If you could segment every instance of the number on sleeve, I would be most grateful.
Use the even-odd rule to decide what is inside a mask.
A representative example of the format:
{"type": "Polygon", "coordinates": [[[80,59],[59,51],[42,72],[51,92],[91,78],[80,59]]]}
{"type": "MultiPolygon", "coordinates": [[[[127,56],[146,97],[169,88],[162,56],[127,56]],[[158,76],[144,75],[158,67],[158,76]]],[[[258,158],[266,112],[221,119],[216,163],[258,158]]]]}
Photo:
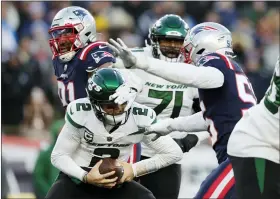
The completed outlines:
{"type": "Polygon", "coordinates": [[[148,114],[148,109],[144,108],[133,107],[133,114],[136,115],[140,115],[147,116],[148,114]]]}
{"type": "MultiPolygon", "coordinates": [[[[162,99],[161,103],[157,106],[154,109],[157,115],[159,114],[169,105],[173,98],[173,91],[160,91],[152,89],[149,89],[148,97],[159,99],[162,99]]],[[[174,105],[171,116],[169,117],[174,118],[175,118],[179,116],[183,101],[183,91],[175,91],[175,100],[174,105]]]]}
{"type": "Polygon", "coordinates": [[[76,106],[77,111],[82,111],[80,110],[86,111],[90,111],[92,107],[91,104],[87,103],[77,103],[76,106]]]}
{"type": "Polygon", "coordinates": [[[93,153],[93,156],[90,163],[89,167],[92,167],[99,161],[103,158],[111,158],[116,159],[118,158],[120,154],[120,150],[116,148],[96,148],[93,153]]]}
{"type": "MultiPolygon", "coordinates": [[[[246,103],[250,103],[254,105],[258,104],[254,93],[253,88],[251,84],[246,76],[242,74],[236,74],[236,83],[239,97],[241,101],[246,103]]],[[[242,114],[244,114],[244,112],[248,109],[242,109],[242,114]]]]}
{"type": "Polygon", "coordinates": [[[63,106],[67,106],[70,102],[75,100],[74,88],[74,84],[73,82],[69,82],[66,84],[65,84],[61,81],[57,81],[58,83],[58,92],[59,98],[60,98],[63,105],[63,106]]]}

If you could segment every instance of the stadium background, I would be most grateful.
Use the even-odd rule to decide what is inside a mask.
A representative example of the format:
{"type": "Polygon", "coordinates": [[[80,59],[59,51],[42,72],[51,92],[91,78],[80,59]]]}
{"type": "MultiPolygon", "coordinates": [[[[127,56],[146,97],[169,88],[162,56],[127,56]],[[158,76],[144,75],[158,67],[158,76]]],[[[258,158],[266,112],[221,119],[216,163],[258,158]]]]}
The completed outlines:
{"type": "MultiPolygon", "coordinates": [[[[97,29],[102,40],[119,37],[123,39],[125,43],[132,47],[145,45],[149,27],[159,18],[166,14],[178,14],[192,27],[198,23],[206,21],[218,22],[229,28],[232,32],[234,50],[237,56],[237,60],[241,63],[253,86],[258,100],[262,98],[269,84],[275,61],[279,53],[279,2],[176,2],[172,1],[166,2],[121,1],[115,2],[83,2],[79,1],[61,2],[1,2],[2,9],[1,20],[2,28],[1,89],[2,102],[1,106],[2,142],[2,164],[6,169],[1,171],[8,184],[2,183],[2,193],[9,191],[9,196],[19,198],[33,198],[32,173],[39,150],[46,147],[49,143],[51,138],[49,130],[50,126],[54,121],[63,118],[63,110],[57,94],[57,87],[51,61],[51,53],[48,43],[49,36],[48,31],[51,21],[56,12],[62,8],[72,5],[82,6],[90,11],[95,18],[97,29]]],[[[216,165],[215,155],[208,145],[204,144],[185,155],[183,162],[183,172],[180,198],[186,198],[192,197],[203,179],[216,165]]]]}

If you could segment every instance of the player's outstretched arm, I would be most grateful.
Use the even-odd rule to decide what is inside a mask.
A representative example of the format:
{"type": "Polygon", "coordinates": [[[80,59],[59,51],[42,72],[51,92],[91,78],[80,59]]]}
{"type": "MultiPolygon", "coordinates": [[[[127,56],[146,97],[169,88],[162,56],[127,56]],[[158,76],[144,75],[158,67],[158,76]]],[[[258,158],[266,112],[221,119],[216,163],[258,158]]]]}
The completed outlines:
{"type": "Polygon", "coordinates": [[[147,130],[146,135],[150,134],[155,133],[160,136],[164,136],[169,134],[174,131],[193,132],[197,132],[206,131],[207,129],[207,124],[203,117],[202,113],[201,111],[197,113],[190,116],[180,117],[173,119],[170,118],[162,120],[161,121],[151,125],[151,126],[146,129],[147,130]]]}
{"type": "Polygon", "coordinates": [[[179,63],[172,63],[157,59],[145,56],[143,54],[135,55],[129,50],[122,40],[118,38],[117,41],[111,39],[109,40],[111,44],[108,44],[111,49],[123,60],[123,63],[126,68],[130,68],[135,67],[145,70],[150,73],[157,76],[161,77],[169,81],[181,84],[185,84],[193,87],[200,88],[217,88],[222,86],[224,82],[224,77],[223,73],[219,70],[215,68],[211,67],[197,67],[191,64],[179,63]]]}
{"type": "Polygon", "coordinates": [[[134,174],[136,177],[144,175],[151,173],[175,163],[182,159],[183,155],[182,151],[176,142],[169,136],[163,136],[154,141],[150,140],[153,136],[150,135],[146,136],[148,135],[144,136],[143,142],[148,146],[156,151],[156,155],[148,159],[137,162],[132,165],[134,174]]]}

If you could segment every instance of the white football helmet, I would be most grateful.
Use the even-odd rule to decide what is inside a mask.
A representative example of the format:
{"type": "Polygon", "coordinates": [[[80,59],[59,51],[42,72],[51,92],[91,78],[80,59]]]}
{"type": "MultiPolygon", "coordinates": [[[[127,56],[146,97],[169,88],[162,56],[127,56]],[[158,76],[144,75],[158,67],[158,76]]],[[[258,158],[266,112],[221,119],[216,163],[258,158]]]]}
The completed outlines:
{"type": "Polygon", "coordinates": [[[220,24],[212,22],[207,22],[196,25],[192,28],[185,38],[182,50],[182,52],[186,60],[184,61],[187,63],[196,63],[202,55],[213,52],[217,52],[225,55],[229,57],[233,57],[234,55],[232,48],[232,41],[231,32],[227,28],[220,24]]]}
{"type": "Polygon", "coordinates": [[[49,34],[51,35],[52,39],[49,40],[49,43],[54,56],[58,56],[62,62],[68,62],[73,58],[76,53],[78,49],[85,47],[90,42],[96,41],[96,28],[95,21],[93,17],[86,9],[80,7],[74,6],[64,8],[57,13],[54,18],[52,22],[51,27],[49,30],[49,34]]]}

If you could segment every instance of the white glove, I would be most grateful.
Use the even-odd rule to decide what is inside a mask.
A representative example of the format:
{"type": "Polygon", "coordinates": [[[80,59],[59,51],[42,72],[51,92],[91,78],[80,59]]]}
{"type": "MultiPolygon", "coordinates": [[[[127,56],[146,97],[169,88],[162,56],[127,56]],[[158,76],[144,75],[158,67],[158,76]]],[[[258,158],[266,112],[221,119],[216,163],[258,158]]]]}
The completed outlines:
{"type": "Polygon", "coordinates": [[[161,120],[161,121],[151,125],[151,126],[146,128],[145,136],[146,135],[152,134],[156,134],[156,136],[151,140],[153,141],[157,139],[158,137],[167,135],[171,133],[173,131],[171,127],[170,126],[173,120],[172,118],[168,118],[168,119],[161,120]]]}
{"type": "Polygon", "coordinates": [[[123,41],[119,38],[118,38],[116,42],[114,39],[109,39],[109,42],[111,42],[106,44],[114,51],[114,53],[122,59],[123,63],[126,68],[130,68],[134,66],[135,66],[136,62],[136,58],[132,53],[130,50],[123,41]]]}
{"type": "Polygon", "coordinates": [[[136,89],[131,88],[129,85],[125,84],[123,84],[116,90],[114,94],[109,97],[110,101],[111,99],[115,99],[114,102],[121,105],[122,103],[123,105],[126,101],[127,103],[126,107],[124,111],[127,111],[131,106],[133,102],[134,102],[137,95],[137,93],[136,89]]]}

